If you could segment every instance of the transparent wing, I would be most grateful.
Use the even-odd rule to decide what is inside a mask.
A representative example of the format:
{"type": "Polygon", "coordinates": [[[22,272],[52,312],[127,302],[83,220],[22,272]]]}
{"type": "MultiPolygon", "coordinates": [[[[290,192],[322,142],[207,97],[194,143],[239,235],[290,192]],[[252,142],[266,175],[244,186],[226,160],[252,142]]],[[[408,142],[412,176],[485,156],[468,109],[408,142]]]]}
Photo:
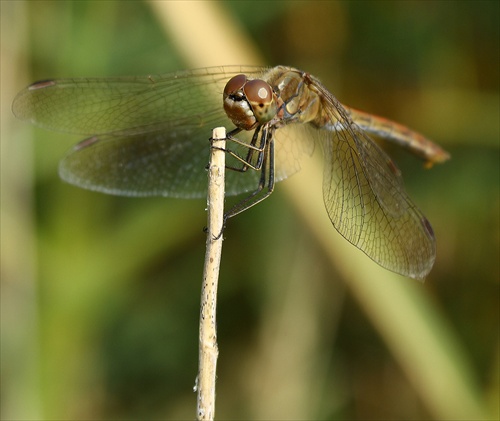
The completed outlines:
{"type": "MultiPolygon", "coordinates": [[[[238,72],[257,77],[266,70],[259,67],[229,66],[186,71],[157,76],[96,79],[69,79],[38,82],[20,92],[13,102],[13,112],[17,117],[48,129],[91,136],[73,147],[60,163],[60,175],[64,180],[81,187],[106,193],[129,196],[164,196],[190,198],[206,196],[207,175],[205,169],[208,162],[210,134],[213,127],[224,126],[229,131],[233,126],[222,108],[222,92],[227,81],[238,72]]],[[[276,182],[300,170],[299,155],[311,148],[302,146],[297,137],[301,130],[290,131],[287,127],[276,136],[277,159],[276,182]]],[[[232,195],[255,190],[261,174],[251,170],[244,173],[227,171],[226,194],[232,195]]],[[[233,143],[230,147],[243,158],[248,150],[233,143]]],[[[241,140],[249,142],[253,132],[237,134],[241,140]]],[[[228,165],[239,166],[240,162],[232,162],[228,155],[228,165]]]]}
{"type": "MultiPolygon", "coordinates": [[[[59,171],[62,179],[79,187],[111,194],[130,196],[163,196],[185,198],[193,198],[206,197],[207,185],[207,175],[206,168],[209,158],[209,134],[206,128],[201,129],[195,125],[185,124],[176,128],[173,135],[172,129],[161,127],[147,132],[124,135],[116,134],[96,135],[84,140],[73,147],[60,163],[59,171]]],[[[311,154],[313,145],[310,136],[302,136],[302,128],[298,126],[291,130],[279,131],[276,140],[276,182],[284,179],[300,169],[300,158],[304,153],[311,154]]],[[[260,172],[249,170],[245,172],[226,171],[226,195],[234,195],[255,190],[259,184],[260,172]]],[[[205,118],[211,126],[216,127],[222,125],[220,113],[216,111],[213,116],[207,114],[205,118]]],[[[246,148],[230,143],[229,147],[243,157],[247,152],[246,148]]],[[[227,164],[236,167],[242,166],[240,162],[227,155],[227,164]]],[[[247,141],[253,132],[240,134],[247,141]]]]}
{"type": "Polygon", "coordinates": [[[38,82],[26,88],[17,95],[13,104],[13,112],[19,118],[48,129],[71,133],[89,135],[112,133],[130,134],[148,131],[151,125],[154,131],[159,123],[165,128],[172,128],[186,123],[191,124],[206,125],[205,116],[210,110],[220,109],[222,114],[222,92],[228,79],[238,73],[244,72],[251,75],[260,75],[264,69],[257,67],[230,66],[200,69],[173,73],[157,76],[128,77],[112,78],[66,79],[38,82]]]}
{"type": "Polygon", "coordinates": [[[323,192],[326,209],[334,226],[347,240],[360,249],[383,267],[401,274],[418,279],[423,279],[431,269],[435,259],[436,248],[434,235],[430,223],[410,199],[405,191],[399,170],[386,154],[355,124],[349,118],[342,106],[325,88],[318,84],[318,88],[324,96],[326,110],[335,129],[320,131],[325,153],[325,162],[323,192]]]}
{"type": "Polygon", "coordinates": [[[312,156],[315,147],[314,134],[318,131],[308,124],[290,124],[278,129],[275,136],[275,181],[278,182],[286,178],[301,170],[301,162],[304,156],[312,156]]]}
{"type": "Polygon", "coordinates": [[[153,130],[148,132],[124,135],[114,134],[97,135],[87,139],[74,146],[60,162],[59,172],[62,179],[77,186],[110,194],[129,196],[163,196],[193,198],[206,196],[207,174],[205,169],[208,162],[210,133],[206,129],[197,136],[192,136],[196,129],[188,126],[183,126],[172,133],[171,128],[153,130]]]}

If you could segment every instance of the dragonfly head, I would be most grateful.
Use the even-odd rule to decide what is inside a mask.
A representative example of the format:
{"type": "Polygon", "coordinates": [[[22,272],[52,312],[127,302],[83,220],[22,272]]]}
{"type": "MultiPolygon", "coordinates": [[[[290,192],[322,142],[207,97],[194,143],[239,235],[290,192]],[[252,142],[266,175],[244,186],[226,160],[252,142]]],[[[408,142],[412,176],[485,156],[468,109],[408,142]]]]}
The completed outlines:
{"type": "Polygon", "coordinates": [[[238,128],[246,130],[251,130],[272,120],[276,115],[278,111],[278,100],[271,86],[265,81],[258,79],[249,80],[246,75],[240,74],[231,78],[226,84],[223,95],[223,101],[224,109],[227,115],[238,128]]]}

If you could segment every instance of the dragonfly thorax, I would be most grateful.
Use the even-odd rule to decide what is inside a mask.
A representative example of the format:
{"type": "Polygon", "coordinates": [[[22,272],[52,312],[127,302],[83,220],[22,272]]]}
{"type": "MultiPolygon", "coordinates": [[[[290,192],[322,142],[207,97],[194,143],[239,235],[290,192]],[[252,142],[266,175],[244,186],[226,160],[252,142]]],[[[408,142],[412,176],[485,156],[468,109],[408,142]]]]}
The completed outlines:
{"type": "Polygon", "coordinates": [[[321,103],[320,98],[314,90],[310,89],[304,73],[300,71],[280,68],[284,70],[281,74],[275,75],[275,80],[271,82],[276,88],[279,93],[279,98],[284,102],[283,111],[283,119],[288,123],[292,122],[305,123],[316,123],[320,115],[321,107],[321,103]]]}

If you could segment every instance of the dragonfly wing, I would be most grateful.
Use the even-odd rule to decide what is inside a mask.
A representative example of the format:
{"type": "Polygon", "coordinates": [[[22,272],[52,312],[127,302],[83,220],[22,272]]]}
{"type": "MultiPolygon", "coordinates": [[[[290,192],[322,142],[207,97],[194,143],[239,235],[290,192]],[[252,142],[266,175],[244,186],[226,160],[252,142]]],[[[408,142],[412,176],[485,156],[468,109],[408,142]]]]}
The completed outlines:
{"type": "MultiPolygon", "coordinates": [[[[227,66],[177,72],[158,76],[51,80],[38,82],[21,91],[14,100],[13,111],[17,117],[48,129],[91,136],[74,147],[60,163],[60,174],[63,179],[78,186],[107,193],[130,196],[148,196],[157,195],[177,197],[200,197],[205,195],[207,182],[205,168],[208,162],[209,145],[208,140],[214,127],[223,126],[230,130],[233,125],[224,113],[222,105],[222,92],[228,79],[239,72],[258,77],[265,69],[260,67],[244,66],[227,66]]],[[[234,174],[229,171],[227,177],[227,195],[236,194],[255,189],[258,184],[259,176],[253,170],[245,174],[234,174]]]]}
{"type": "MultiPolygon", "coordinates": [[[[158,127],[151,131],[124,135],[115,133],[92,136],[75,145],[61,161],[59,169],[61,178],[70,183],[84,188],[105,193],[126,196],[158,196],[188,198],[206,197],[207,185],[207,175],[206,168],[209,158],[210,146],[209,139],[211,131],[206,127],[184,124],[178,127],[158,127]]],[[[226,195],[233,195],[257,189],[260,174],[255,171],[240,172],[226,171],[226,195]]],[[[206,120],[214,127],[221,125],[225,117],[216,112],[213,116],[205,115],[206,120]]]]}
{"type": "Polygon", "coordinates": [[[409,277],[423,279],[431,269],[435,259],[436,248],[434,235],[430,223],[410,199],[405,191],[400,172],[384,151],[379,148],[349,117],[338,101],[326,89],[324,93],[331,121],[337,122],[335,130],[322,130],[325,159],[324,181],[323,188],[325,205],[329,216],[335,228],[350,242],[383,267],[409,277]]]}
{"type": "Polygon", "coordinates": [[[168,131],[161,130],[125,136],[113,134],[107,135],[97,135],[84,140],[73,147],[60,163],[59,172],[62,179],[80,187],[105,193],[126,196],[159,196],[182,197],[201,197],[207,184],[204,169],[208,161],[209,146],[207,133],[204,144],[199,139],[190,137],[187,128],[185,133],[179,133],[173,138],[168,131]]]}
{"type": "Polygon", "coordinates": [[[301,161],[304,156],[312,156],[315,147],[314,136],[316,130],[309,125],[303,124],[290,124],[278,129],[275,135],[275,181],[277,182],[285,179],[301,170],[301,161]]]}
{"type": "Polygon", "coordinates": [[[222,109],[222,92],[228,79],[238,73],[260,75],[264,69],[250,66],[228,66],[201,69],[158,75],[135,77],[65,79],[37,82],[21,91],[16,97],[13,104],[13,112],[19,118],[48,129],[77,134],[92,135],[116,132],[128,133],[147,130],[149,126],[170,122],[177,124],[180,120],[189,122],[195,120],[200,124],[204,123],[204,116],[208,110],[222,109]]]}

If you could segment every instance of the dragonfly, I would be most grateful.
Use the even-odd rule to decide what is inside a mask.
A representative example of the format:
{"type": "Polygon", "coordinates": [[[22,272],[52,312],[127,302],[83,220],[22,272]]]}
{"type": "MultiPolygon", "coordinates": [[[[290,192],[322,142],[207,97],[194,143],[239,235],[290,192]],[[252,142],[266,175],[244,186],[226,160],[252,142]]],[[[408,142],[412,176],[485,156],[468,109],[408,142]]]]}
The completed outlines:
{"type": "Polygon", "coordinates": [[[384,268],[415,279],[424,279],[435,263],[436,241],[431,224],[406,193],[400,170],[373,138],[381,138],[399,144],[424,160],[427,166],[446,161],[450,154],[422,135],[400,124],[345,106],[315,76],[292,67],[223,66],[136,77],[57,79],[36,82],[20,92],[13,101],[13,112],[18,118],[48,129],[85,136],[84,140],[73,146],[60,162],[59,173],[63,180],[86,189],[123,196],[158,196],[184,198],[206,197],[207,187],[206,167],[210,149],[209,134],[214,127],[229,127],[226,167],[233,170],[226,173],[226,195],[237,195],[245,193],[245,197],[226,213],[226,219],[240,213],[266,198],[273,192],[275,183],[285,179],[300,170],[302,157],[310,156],[319,144],[324,156],[323,196],[327,213],[335,229],[347,240],[384,268]]]}

